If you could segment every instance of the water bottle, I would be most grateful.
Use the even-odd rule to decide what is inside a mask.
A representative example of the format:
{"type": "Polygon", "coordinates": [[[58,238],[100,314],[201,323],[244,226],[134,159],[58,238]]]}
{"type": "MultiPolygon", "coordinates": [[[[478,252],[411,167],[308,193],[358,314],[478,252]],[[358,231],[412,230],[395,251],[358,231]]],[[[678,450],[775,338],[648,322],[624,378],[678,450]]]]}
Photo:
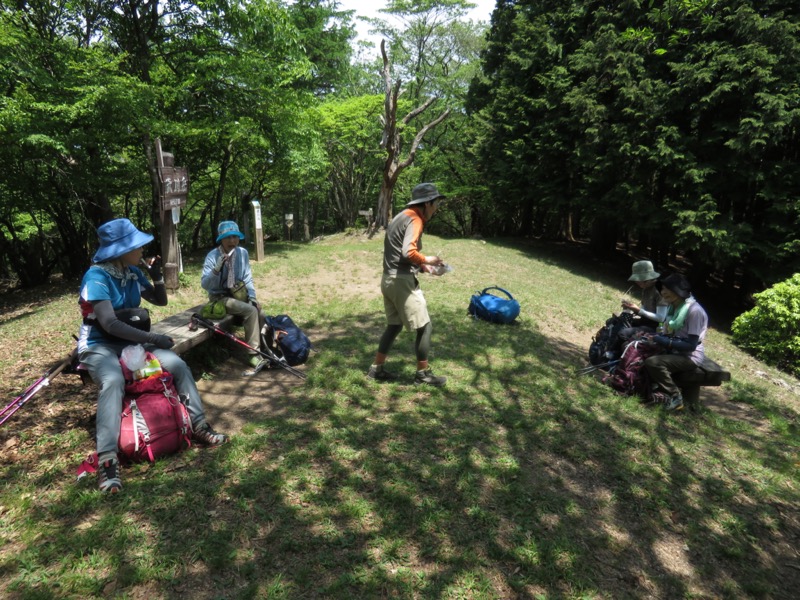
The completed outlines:
{"type": "Polygon", "coordinates": [[[441,276],[454,270],[450,265],[444,264],[433,266],[429,269],[431,274],[437,276],[441,276]]]}

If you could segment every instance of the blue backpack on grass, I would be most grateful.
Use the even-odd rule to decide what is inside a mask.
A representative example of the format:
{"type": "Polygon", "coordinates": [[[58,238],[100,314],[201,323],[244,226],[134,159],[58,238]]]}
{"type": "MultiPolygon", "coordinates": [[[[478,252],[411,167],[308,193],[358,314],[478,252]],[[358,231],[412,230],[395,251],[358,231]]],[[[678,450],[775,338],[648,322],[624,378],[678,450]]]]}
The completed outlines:
{"type": "Polygon", "coordinates": [[[267,344],[279,358],[283,358],[290,367],[304,364],[307,360],[312,347],[310,340],[305,334],[293,321],[288,315],[278,315],[273,317],[265,317],[266,325],[264,329],[267,344]]]}
{"type": "Polygon", "coordinates": [[[471,298],[468,310],[469,314],[477,318],[496,323],[508,324],[514,321],[520,312],[520,306],[518,301],[507,291],[501,288],[493,286],[485,289],[481,292],[477,292],[471,298]],[[507,298],[503,298],[488,292],[491,290],[498,290],[507,296],[507,298]]]}

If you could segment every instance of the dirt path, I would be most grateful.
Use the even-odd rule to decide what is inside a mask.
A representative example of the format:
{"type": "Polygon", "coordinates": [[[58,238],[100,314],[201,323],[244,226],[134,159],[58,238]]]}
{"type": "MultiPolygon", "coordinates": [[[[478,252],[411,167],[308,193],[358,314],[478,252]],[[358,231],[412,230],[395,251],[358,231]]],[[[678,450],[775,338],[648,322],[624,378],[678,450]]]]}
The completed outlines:
{"type": "Polygon", "coordinates": [[[235,356],[224,362],[211,379],[202,379],[196,384],[203,400],[207,417],[214,427],[227,433],[237,433],[249,422],[270,417],[279,417],[285,414],[287,407],[302,389],[303,380],[281,369],[266,369],[253,376],[242,376],[245,364],[235,356]]]}

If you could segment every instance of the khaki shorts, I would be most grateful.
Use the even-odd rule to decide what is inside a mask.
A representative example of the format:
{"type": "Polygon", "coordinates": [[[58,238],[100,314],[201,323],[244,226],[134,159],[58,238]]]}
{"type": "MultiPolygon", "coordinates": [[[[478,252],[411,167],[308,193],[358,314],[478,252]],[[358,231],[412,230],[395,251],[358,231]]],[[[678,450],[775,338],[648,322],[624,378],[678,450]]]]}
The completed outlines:
{"type": "Polygon", "coordinates": [[[402,325],[411,330],[416,330],[426,325],[430,320],[425,299],[414,275],[384,275],[381,282],[381,291],[383,295],[385,312],[388,324],[393,325],[402,325]]]}

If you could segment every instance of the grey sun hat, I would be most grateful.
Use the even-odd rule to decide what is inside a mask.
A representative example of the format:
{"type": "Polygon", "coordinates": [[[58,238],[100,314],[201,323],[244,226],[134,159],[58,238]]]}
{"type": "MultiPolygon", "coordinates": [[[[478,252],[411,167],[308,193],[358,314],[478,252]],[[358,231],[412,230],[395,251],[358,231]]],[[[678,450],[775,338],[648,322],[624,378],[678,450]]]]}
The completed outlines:
{"type": "Polygon", "coordinates": [[[411,200],[406,206],[411,206],[428,202],[441,198],[445,198],[445,195],[440,194],[434,184],[430,183],[420,183],[412,189],[411,200]]]}
{"type": "Polygon", "coordinates": [[[633,282],[642,281],[648,281],[657,279],[661,276],[659,273],[654,271],[652,262],[648,261],[638,261],[632,264],[632,274],[628,280],[633,282]]]}

